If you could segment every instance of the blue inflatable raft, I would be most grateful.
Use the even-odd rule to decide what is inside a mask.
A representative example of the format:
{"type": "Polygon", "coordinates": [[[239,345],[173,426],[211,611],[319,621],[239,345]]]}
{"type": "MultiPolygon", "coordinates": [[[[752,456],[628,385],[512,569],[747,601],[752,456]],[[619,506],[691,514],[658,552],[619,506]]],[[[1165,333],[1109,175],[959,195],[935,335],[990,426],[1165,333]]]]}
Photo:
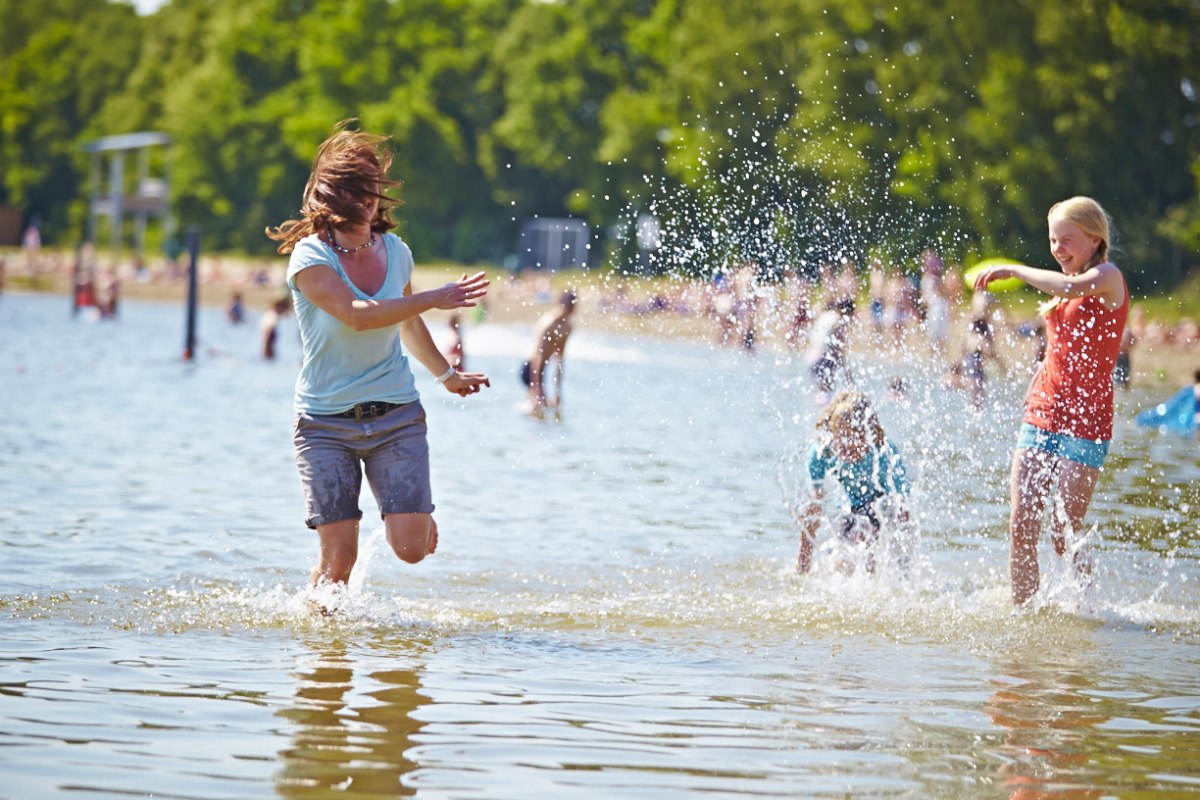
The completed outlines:
{"type": "Polygon", "coordinates": [[[1165,402],[1139,413],[1136,418],[1137,424],[1144,427],[1155,428],[1181,434],[1191,434],[1196,432],[1197,399],[1192,386],[1187,386],[1176,393],[1165,402]]]}

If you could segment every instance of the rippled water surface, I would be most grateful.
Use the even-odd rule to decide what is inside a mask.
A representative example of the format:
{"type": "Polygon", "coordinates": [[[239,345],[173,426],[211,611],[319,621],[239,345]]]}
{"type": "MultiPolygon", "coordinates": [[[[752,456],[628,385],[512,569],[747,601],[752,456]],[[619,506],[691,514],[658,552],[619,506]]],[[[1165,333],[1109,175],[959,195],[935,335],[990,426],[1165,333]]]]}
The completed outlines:
{"type": "Polygon", "coordinates": [[[857,797],[1168,798],[1200,793],[1200,456],[1196,442],[1134,429],[1131,417],[1175,387],[1140,387],[1120,395],[1114,448],[1088,519],[1096,582],[1083,591],[1050,556],[1038,611],[1011,612],[1005,539],[1007,466],[1024,378],[996,382],[982,415],[948,392],[926,357],[855,352],[861,384],[877,398],[885,426],[913,468],[920,539],[908,571],[849,577],[825,568],[802,580],[792,572],[796,538],[787,505],[803,485],[800,462],[816,411],[798,358],[580,331],[571,342],[564,420],[542,423],[521,415],[516,368],[531,338],[528,328],[483,324],[466,329],[469,366],[490,372],[495,386],[483,396],[459,401],[417,370],[428,413],[441,544],[436,556],[413,568],[388,553],[368,493],[360,569],[331,619],[307,612],[302,589],[315,555],[290,450],[291,392],[299,353],[294,328],[283,331],[278,363],[259,362],[254,325],[234,329],[213,309],[201,313],[202,348],[195,365],[182,363],[184,312],[175,306],[127,303],[115,324],[70,319],[65,298],[12,294],[0,297],[0,654],[0,797],[281,797],[572,798],[857,797]],[[909,397],[891,401],[883,388],[894,373],[909,378],[909,397]]]}

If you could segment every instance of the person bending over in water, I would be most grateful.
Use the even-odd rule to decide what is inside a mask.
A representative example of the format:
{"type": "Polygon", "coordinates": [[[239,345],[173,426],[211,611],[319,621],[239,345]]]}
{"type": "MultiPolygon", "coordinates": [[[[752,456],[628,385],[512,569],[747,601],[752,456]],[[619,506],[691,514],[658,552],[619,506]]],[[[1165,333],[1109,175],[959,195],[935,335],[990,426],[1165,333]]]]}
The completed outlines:
{"type": "Polygon", "coordinates": [[[387,540],[398,558],[414,565],[436,550],[438,537],[431,491],[426,419],[407,354],[414,356],[446,390],[465,398],[490,385],[487,375],[457,371],[438,349],[420,315],[428,310],[470,308],[485,294],[488,281],[482,272],[428,291],[414,292],[411,285],[414,263],[409,247],[391,232],[390,208],[397,203],[385,193],[395,184],[386,177],[392,160],[385,137],[344,129],[345,123],[319,147],[304,194],[300,216],[266,232],[290,258],[287,275],[302,343],[302,361],[296,386],[294,435],[295,453],[307,504],[307,525],[318,533],[320,552],[309,583],[346,583],[357,560],[360,518],[359,499],[363,468],[384,521],[387,540]]]}
{"type": "Polygon", "coordinates": [[[577,294],[570,289],[561,294],[557,307],[543,316],[536,326],[534,350],[529,360],[522,364],[521,379],[528,389],[529,410],[532,415],[542,417],[549,408],[557,414],[561,412],[562,398],[562,384],[566,345],[573,328],[571,320],[577,304],[577,294]],[[553,394],[549,396],[546,391],[545,372],[551,360],[556,360],[555,387],[553,394]]]}
{"type": "MultiPolygon", "coordinates": [[[[1068,552],[1067,534],[1078,536],[1112,438],[1114,406],[1113,377],[1129,307],[1129,296],[1121,271],[1109,261],[1110,218],[1093,198],[1074,197],[1053,205],[1048,213],[1049,248],[1061,271],[1005,263],[985,270],[975,278],[975,291],[984,290],[991,281],[1013,276],[1053,298],[1041,307],[1045,318],[1046,354],[1026,394],[1022,424],[1012,461],[1010,479],[1010,569],[1013,603],[1021,606],[1039,590],[1038,548],[1043,513],[1055,483],[1065,514],[1053,514],[1052,544],[1060,557],[1068,552]]],[[[1078,550],[1073,557],[1077,570],[1086,577],[1091,565],[1078,550]]]]}
{"type": "Polygon", "coordinates": [[[819,435],[809,450],[808,465],[811,488],[807,504],[795,515],[801,528],[797,568],[800,573],[807,573],[811,567],[813,547],[821,520],[825,478],[833,477],[845,493],[849,505],[834,523],[841,539],[848,544],[868,551],[866,564],[868,571],[874,571],[874,560],[870,550],[879,537],[884,500],[894,500],[894,520],[901,523],[908,522],[907,497],[911,488],[906,468],[897,448],[887,439],[874,409],[866,396],[859,391],[841,390],[833,397],[818,418],[816,425],[819,435]]]}

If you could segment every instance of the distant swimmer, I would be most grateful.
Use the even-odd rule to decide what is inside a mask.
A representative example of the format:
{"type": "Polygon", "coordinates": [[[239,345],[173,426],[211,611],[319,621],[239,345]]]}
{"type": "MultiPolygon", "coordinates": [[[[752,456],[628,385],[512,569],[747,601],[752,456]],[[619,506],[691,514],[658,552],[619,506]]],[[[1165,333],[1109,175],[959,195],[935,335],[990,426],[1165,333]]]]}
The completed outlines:
{"type": "Polygon", "coordinates": [[[450,338],[442,353],[451,365],[460,371],[465,369],[465,359],[463,339],[461,331],[461,313],[455,311],[447,318],[447,324],[450,331],[450,338]]]}
{"type": "Polygon", "coordinates": [[[847,297],[828,301],[824,310],[818,315],[811,328],[806,356],[806,363],[818,389],[818,399],[822,401],[828,398],[840,377],[845,377],[848,370],[847,359],[851,329],[855,313],[855,305],[853,299],[847,297]]]}
{"type": "Polygon", "coordinates": [[[795,512],[800,529],[797,569],[802,574],[810,572],[814,545],[821,522],[826,478],[833,478],[844,494],[846,502],[832,524],[842,542],[865,555],[866,569],[871,572],[875,569],[874,549],[885,521],[905,524],[909,521],[908,502],[910,483],[905,465],[896,446],[888,440],[874,409],[866,396],[858,391],[842,390],[833,397],[823,410],[816,423],[819,436],[810,448],[807,464],[811,487],[807,502],[795,512]]]}
{"type": "Polygon", "coordinates": [[[232,324],[241,324],[244,320],[244,304],[241,292],[233,292],[226,310],[227,319],[232,324]]]}
{"type": "Polygon", "coordinates": [[[573,330],[572,319],[578,300],[576,293],[572,290],[566,290],[561,294],[556,308],[543,316],[536,325],[534,350],[528,361],[524,362],[521,369],[521,379],[528,389],[528,407],[531,414],[538,417],[543,417],[548,409],[560,415],[562,406],[562,387],[566,344],[573,330]],[[555,361],[554,390],[547,393],[546,370],[551,361],[555,361]]]}
{"type": "Polygon", "coordinates": [[[264,359],[273,360],[277,353],[278,328],[281,321],[291,308],[291,298],[285,296],[276,300],[264,314],[260,323],[260,353],[264,359]]]}

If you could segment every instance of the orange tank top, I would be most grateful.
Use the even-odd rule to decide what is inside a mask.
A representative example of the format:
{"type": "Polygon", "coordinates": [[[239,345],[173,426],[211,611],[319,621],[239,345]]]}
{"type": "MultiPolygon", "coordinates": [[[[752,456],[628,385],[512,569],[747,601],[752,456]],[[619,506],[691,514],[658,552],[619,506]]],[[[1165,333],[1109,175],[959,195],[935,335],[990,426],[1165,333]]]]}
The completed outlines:
{"type": "Polygon", "coordinates": [[[1110,441],[1112,437],[1114,392],[1112,375],[1119,352],[1129,306],[1129,294],[1126,286],[1124,302],[1118,309],[1109,309],[1095,296],[1067,300],[1059,304],[1046,315],[1046,356],[1035,376],[1026,397],[1023,421],[1043,430],[1095,441],[1110,441]]]}

